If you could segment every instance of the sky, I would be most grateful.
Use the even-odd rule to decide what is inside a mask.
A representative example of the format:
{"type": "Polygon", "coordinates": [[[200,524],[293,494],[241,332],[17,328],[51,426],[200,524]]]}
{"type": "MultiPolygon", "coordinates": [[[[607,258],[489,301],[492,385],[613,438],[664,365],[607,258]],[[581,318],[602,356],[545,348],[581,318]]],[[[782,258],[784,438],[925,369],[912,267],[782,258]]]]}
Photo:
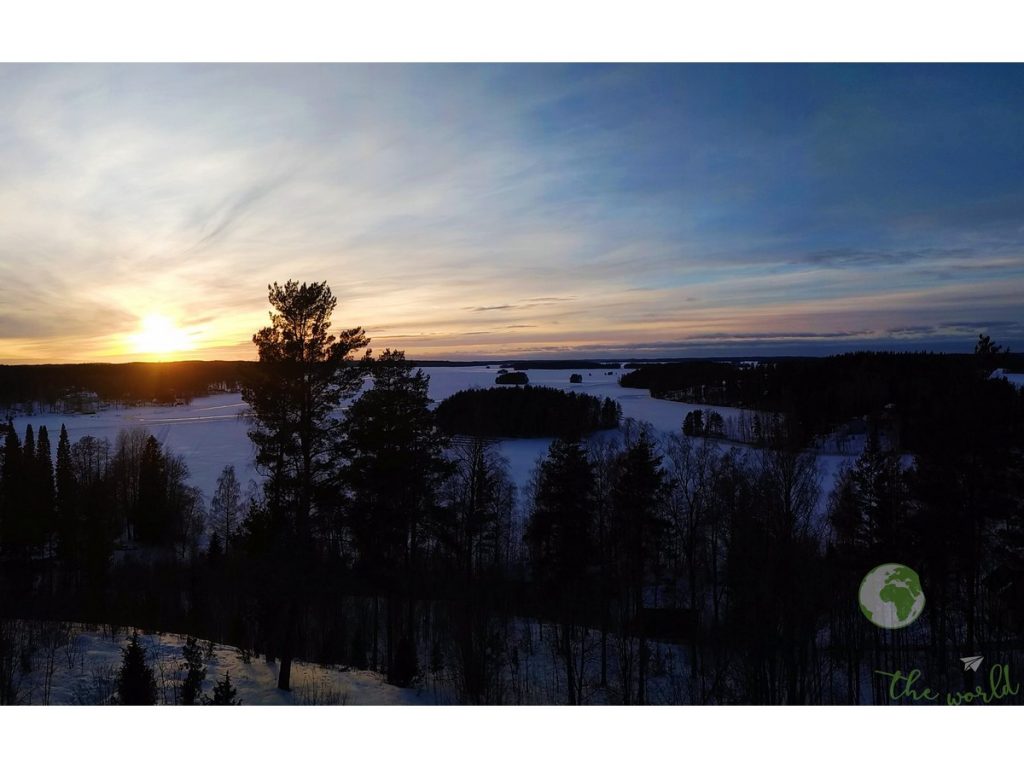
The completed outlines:
{"type": "Polygon", "coordinates": [[[374,349],[397,348],[416,358],[633,357],[831,353],[855,349],[922,349],[970,352],[980,331],[1016,350],[1024,348],[1024,66],[862,65],[497,66],[463,65],[14,65],[0,67],[0,363],[255,358],[252,334],[268,322],[268,283],[326,280],[338,299],[335,326],[366,328],[374,349]]]}

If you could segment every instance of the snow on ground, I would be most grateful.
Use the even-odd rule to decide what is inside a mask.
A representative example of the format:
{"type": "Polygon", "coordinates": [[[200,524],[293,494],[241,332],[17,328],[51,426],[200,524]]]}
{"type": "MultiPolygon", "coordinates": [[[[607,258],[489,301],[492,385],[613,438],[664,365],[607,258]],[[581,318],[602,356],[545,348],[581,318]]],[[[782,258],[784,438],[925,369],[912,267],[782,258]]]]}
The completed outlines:
{"type": "MultiPolygon", "coordinates": [[[[120,429],[137,426],[147,428],[169,449],[184,456],[191,472],[190,483],[199,487],[208,502],[212,498],[218,476],[225,465],[232,464],[244,489],[250,480],[260,480],[253,463],[254,452],[246,433],[250,426],[243,417],[246,407],[239,394],[219,394],[196,399],[186,406],[148,406],[137,408],[110,408],[94,414],[44,414],[17,417],[13,422],[22,436],[28,423],[38,432],[39,425],[46,424],[55,456],[61,424],[66,424],[71,442],[87,435],[108,439],[113,446],[120,429]]],[[[687,412],[708,407],[652,398],[647,390],[623,388],[618,382],[625,369],[527,370],[531,384],[611,398],[620,404],[624,418],[648,423],[663,434],[679,432],[687,412]],[[579,373],[584,380],[579,384],[569,384],[572,373],[579,373]]],[[[423,369],[430,377],[429,394],[436,403],[462,389],[492,387],[499,365],[463,367],[430,367],[423,369]]],[[[551,439],[540,438],[500,440],[499,449],[508,461],[512,477],[521,490],[528,482],[538,459],[546,454],[551,439]]],[[[846,456],[823,454],[819,457],[824,499],[831,489],[836,471],[852,458],[846,456]]],[[[740,409],[715,406],[715,410],[727,419],[741,414],[740,409]]]]}
{"type": "MultiPolygon", "coordinates": [[[[319,665],[298,661],[292,663],[292,690],[288,692],[276,688],[278,666],[254,657],[247,663],[237,648],[213,644],[212,655],[206,658],[207,673],[202,692],[212,696],[213,687],[227,671],[243,705],[349,704],[353,705],[432,704],[435,698],[430,692],[399,688],[388,684],[378,674],[368,671],[319,665]]],[[[19,680],[19,700],[26,704],[100,704],[109,699],[122,659],[122,649],[127,646],[129,630],[71,625],[68,643],[49,652],[42,641],[32,658],[32,670],[19,680]],[[53,669],[47,701],[46,669],[53,669]],[[47,663],[52,655],[54,664],[47,663]]],[[[182,669],[184,637],[176,634],[140,634],[140,643],[146,650],[147,663],[153,668],[158,683],[158,704],[176,704],[184,674],[182,669]]],[[[32,623],[35,632],[60,625],[32,623]]]]}
{"type": "Polygon", "coordinates": [[[1007,380],[1017,388],[1024,388],[1024,373],[1008,373],[1003,369],[1000,368],[995,370],[989,377],[993,379],[998,378],[1003,378],[1007,380]]]}

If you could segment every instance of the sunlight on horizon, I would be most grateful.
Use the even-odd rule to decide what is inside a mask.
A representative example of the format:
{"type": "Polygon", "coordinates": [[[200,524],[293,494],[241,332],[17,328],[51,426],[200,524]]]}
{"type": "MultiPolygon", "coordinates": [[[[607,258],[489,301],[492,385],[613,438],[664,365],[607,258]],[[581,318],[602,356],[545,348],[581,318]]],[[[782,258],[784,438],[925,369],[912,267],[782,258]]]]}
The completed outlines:
{"type": "Polygon", "coordinates": [[[131,337],[132,349],[134,353],[152,356],[161,357],[191,350],[195,348],[188,332],[177,326],[173,320],[165,315],[157,313],[153,313],[142,318],[140,331],[131,337]]]}

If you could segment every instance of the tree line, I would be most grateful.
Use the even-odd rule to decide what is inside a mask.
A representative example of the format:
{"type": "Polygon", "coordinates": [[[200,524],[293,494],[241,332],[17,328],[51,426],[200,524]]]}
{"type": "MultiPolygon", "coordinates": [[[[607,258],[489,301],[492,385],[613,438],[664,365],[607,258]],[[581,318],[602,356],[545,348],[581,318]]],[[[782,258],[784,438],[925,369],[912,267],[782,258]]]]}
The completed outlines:
{"type": "Polygon", "coordinates": [[[187,400],[208,394],[212,388],[221,387],[236,389],[252,362],[184,361],[183,362],[106,364],[94,363],[42,365],[0,365],[0,412],[17,409],[29,411],[55,412],[74,409],[81,400],[82,393],[94,393],[101,402],[128,405],[153,402],[172,403],[179,399],[187,400]]]}
{"type": "Polygon", "coordinates": [[[785,358],[762,360],[755,365],[698,360],[651,365],[640,365],[620,378],[621,386],[649,389],[652,396],[698,404],[738,407],[760,412],[785,414],[793,439],[804,445],[855,418],[888,418],[897,422],[900,445],[911,453],[925,448],[945,420],[945,414],[976,394],[978,378],[998,367],[1024,366],[1024,356],[1011,354],[982,334],[974,354],[856,352],[820,358],[785,358]]]}

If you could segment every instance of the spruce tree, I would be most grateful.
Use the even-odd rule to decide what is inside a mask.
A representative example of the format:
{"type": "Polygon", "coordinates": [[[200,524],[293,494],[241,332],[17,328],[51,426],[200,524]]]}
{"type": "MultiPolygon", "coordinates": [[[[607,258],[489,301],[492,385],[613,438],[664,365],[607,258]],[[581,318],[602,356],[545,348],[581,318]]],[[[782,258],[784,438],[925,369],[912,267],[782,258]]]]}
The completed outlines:
{"type": "Polygon", "coordinates": [[[403,352],[387,350],[372,364],[373,385],[348,408],[344,424],[344,436],[338,452],[349,460],[340,474],[351,495],[349,520],[361,566],[376,586],[384,590],[389,601],[387,644],[388,677],[392,683],[406,678],[410,665],[397,666],[397,642],[407,641],[415,649],[415,626],[412,595],[416,590],[416,577],[424,534],[436,517],[435,492],[451,468],[443,454],[447,441],[437,428],[428,393],[429,377],[406,360],[403,352]],[[394,607],[404,596],[407,612],[404,620],[394,607]]]}
{"type": "Polygon", "coordinates": [[[75,561],[78,556],[79,539],[77,501],[78,489],[72,462],[70,441],[67,433],[66,426],[62,424],[58,444],[55,478],[56,482],[56,524],[58,555],[66,562],[75,561]]]}
{"type": "Polygon", "coordinates": [[[579,441],[558,439],[552,443],[547,456],[539,466],[534,484],[533,506],[527,525],[525,537],[543,600],[549,603],[558,620],[557,651],[563,659],[569,705],[581,703],[582,696],[583,644],[588,603],[594,592],[588,579],[590,566],[596,562],[595,471],[579,441]]]}
{"type": "Polygon", "coordinates": [[[22,464],[22,450],[20,441],[12,423],[8,423],[5,431],[4,454],[2,466],[0,470],[0,527],[0,536],[5,554],[14,554],[20,551],[24,538],[23,534],[24,506],[25,500],[24,483],[25,477],[22,464]]]}
{"type": "Polygon", "coordinates": [[[36,539],[38,544],[48,550],[53,540],[55,532],[55,488],[54,467],[47,427],[43,425],[39,429],[36,449],[35,480],[36,539]]]}
{"type": "Polygon", "coordinates": [[[137,525],[137,534],[139,539],[148,544],[159,545],[168,543],[170,536],[167,503],[167,462],[159,443],[151,434],[146,441],[140,462],[137,525]]]}
{"type": "MultiPolygon", "coordinates": [[[[668,490],[665,471],[661,467],[661,458],[648,434],[641,433],[635,443],[627,448],[618,460],[618,480],[612,494],[613,513],[611,534],[617,551],[616,563],[617,581],[622,589],[621,600],[627,608],[627,616],[640,617],[645,606],[644,589],[649,577],[654,576],[668,525],[664,512],[664,504],[668,490]]],[[[646,680],[648,664],[646,638],[642,620],[638,623],[639,633],[637,692],[635,703],[647,704],[646,680]]],[[[629,703],[630,691],[624,690],[624,703],[629,703]]]]}
{"type": "Polygon", "coordinates": [[[39,543],[39,526],[37,458],[33,425],[27,424],[22,451],[21,467],[23,500],[19,513],[19,531],[20,547],[26,556],[37,549],[39,543]]]}
{"type": "Polygon", "coordinates": [[[238,705],[242,704],[242,700],[237,697],[237,691],[235,687],[231,685],[230,675],[228,671],[225,671],[224,678],[217,683],[214,688],[212,697],[204,697],[204,703],[208,705],[216,705],[225,706],[238,705]]]}
{"type": "Polygon", "coordinates": [[[207,672],[203,651],[199,646],[197,639],[193,637],[188,637],[182,651],[185,660],[182,665],[182,670],[186,672],[186,677],[182,685],[182,704],[190,706],[198,703],[202,688],[207,672]]]}
{"type": "Polygon", "coordinates": [[[157,688],[153,671],[146,663],[146,652],[139,642],[138,632],[134,630],[129,645],[122,651],[123,655],[122,666],[118,675],[117,684],[117,702],[122,705],[152,705],[156,704],[157,688]]]}

